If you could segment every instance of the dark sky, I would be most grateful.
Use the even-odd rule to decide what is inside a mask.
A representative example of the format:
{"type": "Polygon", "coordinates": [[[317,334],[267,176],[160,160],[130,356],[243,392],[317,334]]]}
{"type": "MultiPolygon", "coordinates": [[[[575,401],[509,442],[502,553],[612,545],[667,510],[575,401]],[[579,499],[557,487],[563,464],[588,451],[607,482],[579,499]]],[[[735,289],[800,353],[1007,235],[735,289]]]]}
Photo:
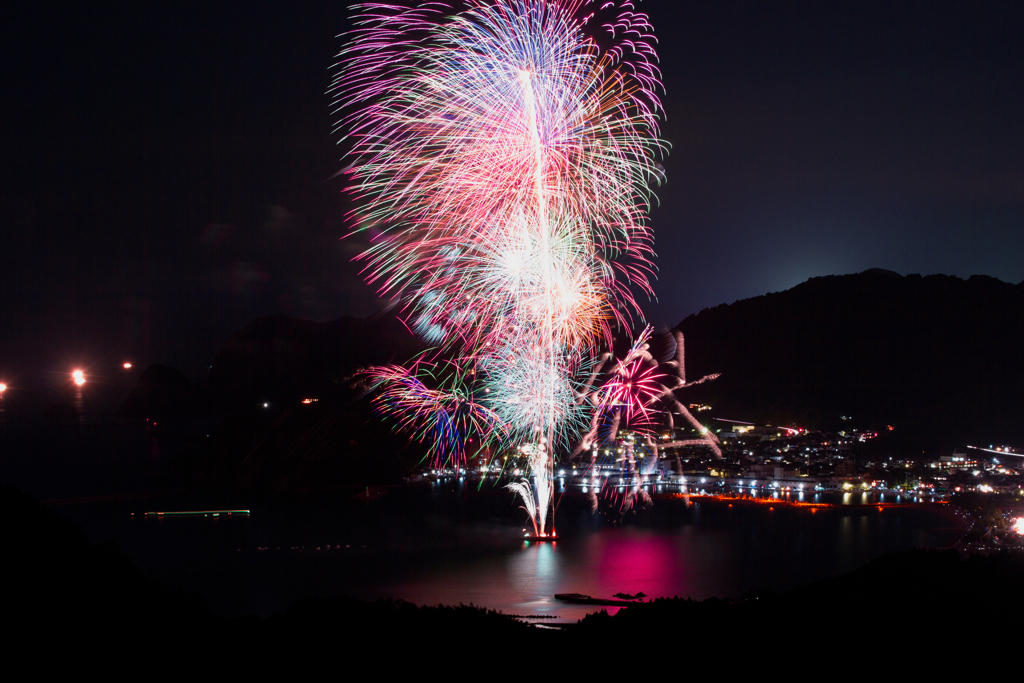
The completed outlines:
{"type": "MultiPolygon", "coordinates": [[[[100,2],[28,3],[0,10],[4,121],[0,159],[0,379],[26,386],[78,364],[107,370],[129,357],[139,365],[163,361],[199,378],[223,339],[257,315],[279,313],[319,320],[372,313],[378,304],[350,261],[360,244],[340,241],[346,213],[327,91],[332,63],[347,26],[345,2],[100,2]]],[[[671,324],[702,308],[790,287],[810,277],[882,267],[905,273],[987,274],[1015,284],[1024,279],[1024,2],[764,2],[644,0],[660,41],[667,119],[662,133],[672,146],[660,206],[652,214],[660,272],[658,303],[645,306],[652,322],[671,324]]]]}

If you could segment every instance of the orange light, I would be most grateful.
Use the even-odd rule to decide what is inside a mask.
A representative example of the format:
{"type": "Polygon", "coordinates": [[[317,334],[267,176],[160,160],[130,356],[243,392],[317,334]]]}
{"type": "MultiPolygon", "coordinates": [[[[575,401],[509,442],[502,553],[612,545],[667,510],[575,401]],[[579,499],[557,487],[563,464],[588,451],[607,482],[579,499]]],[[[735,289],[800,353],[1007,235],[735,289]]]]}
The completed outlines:
{"type": "Polygon", "coordinates": [[[4,383],[0,383],[0,394],[2,394],[6,391],[7,387],[8,386],[4,383]]]}
{"type": "Polygon", "coordinates": [[[734,502],[748,504],[790,507],[815,509],[820,508],[830,508],[836,506],[826,503],[817,503],[766,498],[757,498],[748,494],[731,495],[727,494],[720,494],[672,493],[669,497],[680,499],[695,498],[728,502],[730,508],[734,502]]]}
{"type": "Polygon", "coordinates": [[[86,380],[85,379],[84,373],[81,369],[77,369],[72,372],[72,377],[73,381],[77,386],[81,386],[85,384],[86,380]]]}
{"type": "Polygon", "coordinates": [[[132,363],[130,362],[124,362],[123,364],[123,368],[127,370],[132,368],[132,363]]]}

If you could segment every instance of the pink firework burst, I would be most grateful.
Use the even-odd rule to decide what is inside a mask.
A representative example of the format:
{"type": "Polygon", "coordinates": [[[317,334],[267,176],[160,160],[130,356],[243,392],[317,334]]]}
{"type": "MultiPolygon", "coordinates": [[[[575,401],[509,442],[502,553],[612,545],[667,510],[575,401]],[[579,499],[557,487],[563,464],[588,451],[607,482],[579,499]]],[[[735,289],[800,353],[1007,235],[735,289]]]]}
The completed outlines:
{"type": "Polygon", "coordinates": [[[611,379],[604,387],[605,396],[601,401],[610,408],[620,409],[627,426],[637,428],[649,426],[653,423],[650,406],[664,390],[662,382],[666,378],[655,366],[645,363],[640,357],[623,363],[619,363],[611,379]]]}

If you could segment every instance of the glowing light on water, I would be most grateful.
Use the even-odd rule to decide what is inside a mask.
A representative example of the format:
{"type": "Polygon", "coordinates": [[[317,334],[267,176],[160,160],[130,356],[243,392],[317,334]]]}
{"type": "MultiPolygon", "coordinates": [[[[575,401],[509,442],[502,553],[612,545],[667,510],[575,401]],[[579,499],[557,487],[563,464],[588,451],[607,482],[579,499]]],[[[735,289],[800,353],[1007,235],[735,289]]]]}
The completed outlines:
{"type": "Polygon", "coordinates": [[[73,383],[78,386],[82,386],[86,383],[86,379],[83,371],[79,369],[75,369],[71,374],[73,383]]]}

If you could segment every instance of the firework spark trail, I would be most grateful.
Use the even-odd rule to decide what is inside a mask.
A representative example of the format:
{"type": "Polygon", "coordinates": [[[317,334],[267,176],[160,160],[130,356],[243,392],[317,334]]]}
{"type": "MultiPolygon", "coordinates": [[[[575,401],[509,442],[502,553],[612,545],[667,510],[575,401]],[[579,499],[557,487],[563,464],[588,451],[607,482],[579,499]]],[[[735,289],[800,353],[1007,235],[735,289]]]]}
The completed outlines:
{"type": "Polygon", "coordinates": [[[701,438],[662,444],[662,448],[690,445],[705,445],[721,458],[721,453],[715,436],[699,423],[675,395],[676,391],[714,380],[719,374],[708,375],[694,382],[685,382],[685,339],[680,331],[673,332],[676,349],[675,358],[663,366],[667,372],[661,372],[659,364],[650,353],[648,343],[652,328],[648,327],[639,336],[623,359],[618,361],[609,353],[603,354],[577,398],[577,403],[584,402],[593,404],[590,428],[571,453],[572,458],[590,448],[598,441],[600,429],[607,419],[612,421],[608,433],[614,437],[623,418],[642,433],[657,454],[657,443],[651,438],[652,406],[663,402],[670,410],[663,411],[668,417],[668,429],[675,430],[674,414],[679,414],[701,434],[701,438]],[[594,383],[610,361],[614,362],[608,381],[594,389],[594,383]]]}
{"type": "Polygon", "coordinates": [[[446,461],[457,468],[466,462],[466,440],[475,436],[479,438],[491,438],[504,430],[495,412],[473,399],[471,388],[460,384],[460,375],[449,372],[446,378],[441,378],[434,363],[418,363],[412,370],[401,366],[378,366],[366,371],[371,390],[376,389],[372,403],[382,412],[395,417],[401,430],[412,434],[414,438],[428,445],[427,456],[435,466],[442,466],[446,461]],[[423,377],[429,377],[442,385],[442,389],[431,389],[424,384],[423,377]]]}
{"type": "MultiPolygon", "coordinates": [[[[633,483],[638,463],[640,476],[650,474],[657,465],[660,450],[693,445],[707,447],[719,458],[721,453],[717,437],[697,420],[675,395],[676,391],[717,379],[718,374],[708,375],[694,382],[685,382],[685,339],[679,330],[673,332],[676,350],[674,359],[662,365],[650,354],[649,344],[652,328],[648,326],[636,339],[630,349],[620,361],[610,353],[603,354],[576,398],[577,404],[592,404],[589,429],[578,442],[571,454],[574,459],[587,449],[591,451],[588,472],[597,472],[598,444],[603,441],[620,444],[624,462],[629,471],[629,480],[633,483]],[[673,433],[675,428],[674,414],[680,415],[700,434],[699,438],[660,442],[654,431],[654,406],[661,404],[667,409],[658,412],[667,416],[667,428],[673,433]],[[635,439],[638,435],[648,454],[638,459],[635,439]],[[619,442],[619,430],[625,424],[634,434],[619,442]],[[609,365],[607,381],[598,384],[598,379],[609,365]]],[[[624,496],[620,509],[623,513],[632,505],[633,497],[638,495],[646,501],[649,497],[636,482],[624,496]]],[[[596,509],[597,499],[595,490],[590,492],[592,506],[596,509]]]]}
{"type": "MultiPolygon", "coordinates": [[[[637,310],[631,290],[650,293],[651,234],[646,224],[650,182],[660,177],[654,158],[664,151],[658,136],[660,82],[650,25],[628,0],[470,0],[463,12],[433,1],[411,8],[385,2],[356,5],[356,27],[342,52],[332,90],[353,161],[348,172],[361,206],[353,222],[378,233],[362,256],[368,280],[401,305],[414,330],[441,351],[457,356],[462,367],[479,369],[487,405],[463,411],[478,428],[497,415],[503,428],[490,432],[532,448],[529,458],[534,482],[531,516],[543,536],[551,493],[551,470],[556,448],[586,428],[574,397],[579,376],[587,374],[600,340],[610,341],[613,324],[630,325],[637,310]]],[[[462,448],[453,434],[452,406],[466,406],[465,397],[429,389],[414,376],[392,368],[379,372],[381,381],[396,384],[383,398],[407,428],[431,416],[441,422],[432,432],[444,448],[462,448]]]]}

